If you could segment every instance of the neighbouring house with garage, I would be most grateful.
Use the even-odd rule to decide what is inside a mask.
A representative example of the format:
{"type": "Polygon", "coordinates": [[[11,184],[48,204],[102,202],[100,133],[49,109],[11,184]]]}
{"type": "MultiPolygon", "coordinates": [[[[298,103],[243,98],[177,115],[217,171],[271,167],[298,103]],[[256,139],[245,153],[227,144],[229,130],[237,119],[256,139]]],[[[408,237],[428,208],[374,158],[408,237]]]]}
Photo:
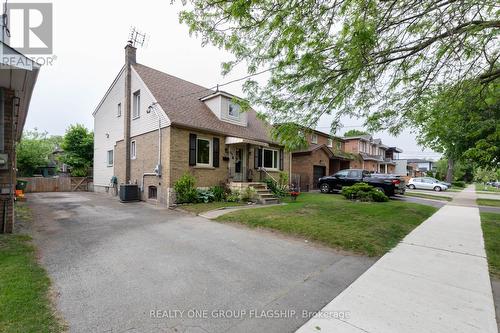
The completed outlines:
{"type": "Polygon", "coordinates": [[[345,152],[355,154],[356,158],[351,162],[350,167],[356,169],[364,169],[376,173],[386,173],[390,174],[395,173],[396,167],[395,159],[399,153],[403,152],[400,148],[384,145],[380,139],[374,139],[370,134],[358,136],[342,138],[344,139],[345,152]]]}
{"type": "Polygon", "coordinates": [[[317,188],[319,178],[326,175],[330,175],[340,170],[349,168],[351,159],[353,161],[353,155],[344,152],[344,147],[345,142],[342,138],[330,135],[317,130],[305,129],[302,132],[306,139],[307,145],[304,149],[297,150],[292,153],[292,182],[299,187],[301,191],[309,191],[317,188]]]}
{"type": "MultiPolygon", "coordinates": [[[[94,190],[116,194],[114,184],[139,184],[141,198],[166,205],[172,205],[175,201],[174,184],[184,173],[189,172],[196,178],[196,186],[203,188],[224,184],[233,188],[243,188],[247,186],[261,186],[264,179],[270,177],[278,179],[280,172],[290,173],[290,155],[277,143],[272,140],[270,135],[271,127],[258,117],[254,110],[242,111],[234,96],[226,92],[211,90],[138,63],[136,59],[136,48],[129,44],[125,47],[125,64],[94,111],[94,190]]],[[[275,201],[264,193],[260,201],[275,201]]]]}
{"type": "Polygon", "coordinates": [[[40,65],[3,42],[5,32],[2,28],[2,41],[0,41],[0,208],[1,212],[0,221],[0,233],[9,233],[13,231],[14,221],[14,207],[16,179],[16,143],[20,141],[34,88],[40,68],[40,65]]]}

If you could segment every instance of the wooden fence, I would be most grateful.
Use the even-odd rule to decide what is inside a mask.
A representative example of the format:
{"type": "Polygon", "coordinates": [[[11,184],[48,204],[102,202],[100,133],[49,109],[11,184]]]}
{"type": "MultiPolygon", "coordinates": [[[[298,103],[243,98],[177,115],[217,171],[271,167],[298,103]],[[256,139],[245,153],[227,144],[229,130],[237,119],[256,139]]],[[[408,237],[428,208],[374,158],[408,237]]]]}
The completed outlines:
{"type": "Polygon", "coordinates": [[[24,180],[28,182],[25,192],[27,193],[40,192],[61,192],[84,191],[89,191],[89,186],[92,182],[92,179],[88,177],[58,177],[54,178],[42,177],[24,177],[22,178],[17,178],[20,180],[24,180]]]}

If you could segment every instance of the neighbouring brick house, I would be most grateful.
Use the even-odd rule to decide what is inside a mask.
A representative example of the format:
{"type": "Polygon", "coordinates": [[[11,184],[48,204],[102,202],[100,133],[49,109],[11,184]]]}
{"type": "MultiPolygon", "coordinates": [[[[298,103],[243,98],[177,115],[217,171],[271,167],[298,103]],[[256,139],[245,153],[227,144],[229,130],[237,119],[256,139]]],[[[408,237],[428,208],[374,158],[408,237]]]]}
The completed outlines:
{"type": "Polygon", "coordinates": [[[303,149],[292,152],[292,181],[299,185],[301,191],[308,191],[317,188],[318,179],[326,175],[330,175],[340,170],[349,168],[352,155],[344,153],[344,139],[318,131],[317,130],[304,130],[304,135],[306,135],[307,147],[303,149]]]}
{"type": "Polygon", "coordinates": [[[376,173],[394,173],[396,164],[394,160],[396,154],[402,153],[402,149],[395,147],[389,147],[383,144],[380,139],[375,139],[370,134],[353,137],[344,137],[345,145],[345,151],[356,155],[358,157],[350,162],[350,168],[355,168],[364,169],[376,173]]]}
{"type": "Polygon", "coordinates": [[[269,176],[277,179],[281,171],[290,173],[290,155],[270,137],[270,126],[259,118],[254,110],[242,112],[234,100],[234,96],[225,92],[211,90],[143,65],[136,62],[136,49],[129,44],[125,48],[125,64],[93,113],[95,137],[94,156],[94,191],[110,192],[110,179],[116,176],[118,184],[136,183],[140,186],[142,199],[169,205],[174,203],[173,185],[187,171],[196,178],[198,188],[224,184],[237,187],[254,182],[258,182],[269,176]]]}
{"type": "Polygon", "coordinates": [[[21,54],[3,42],[0,42],[0,86],[0,208],[1,212],[0,219],[0,233],[9,233],[13,231],[14,221],[14,199],[16,180],[16,143],[20,140],[27,115],[32,93],[35,85],[40,68],[39,64],[21,54]]]}

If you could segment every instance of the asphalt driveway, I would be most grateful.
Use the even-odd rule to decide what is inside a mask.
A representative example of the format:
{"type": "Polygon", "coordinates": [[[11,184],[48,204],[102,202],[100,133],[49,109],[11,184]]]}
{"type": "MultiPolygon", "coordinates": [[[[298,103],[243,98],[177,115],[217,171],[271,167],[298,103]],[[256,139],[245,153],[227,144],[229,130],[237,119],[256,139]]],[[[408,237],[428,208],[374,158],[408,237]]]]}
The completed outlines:
{"type": "Polygon", "coordinates": [[[219,223],[143,203],[120,204],[116,199],[93,193],[41,193],[28,195],[28,201],[35,215],[34,237],[40,252],[40,258],[52,278],[57,296],[57,305],[72,332],[292,332],[309,319],[307,312],[318,311],[372,265],[375,259],[345,254],[309,244],[302,240],[290,239],[268,232],[219,223]]]}

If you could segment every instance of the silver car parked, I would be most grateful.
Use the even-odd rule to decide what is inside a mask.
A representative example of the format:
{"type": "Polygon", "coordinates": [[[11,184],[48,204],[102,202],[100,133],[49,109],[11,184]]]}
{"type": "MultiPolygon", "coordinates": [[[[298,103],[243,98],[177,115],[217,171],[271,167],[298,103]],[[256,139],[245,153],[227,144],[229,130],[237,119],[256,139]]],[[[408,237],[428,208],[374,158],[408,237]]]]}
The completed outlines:
{"type": "Polygon", "coordinates": [[[424,189],[438,191],[444,191],[448,189],[448,187],[435,179],[428,177],[419,177],[415,178],[411,178],[409,181],[407,186],[411,189],[424,189]]]}

